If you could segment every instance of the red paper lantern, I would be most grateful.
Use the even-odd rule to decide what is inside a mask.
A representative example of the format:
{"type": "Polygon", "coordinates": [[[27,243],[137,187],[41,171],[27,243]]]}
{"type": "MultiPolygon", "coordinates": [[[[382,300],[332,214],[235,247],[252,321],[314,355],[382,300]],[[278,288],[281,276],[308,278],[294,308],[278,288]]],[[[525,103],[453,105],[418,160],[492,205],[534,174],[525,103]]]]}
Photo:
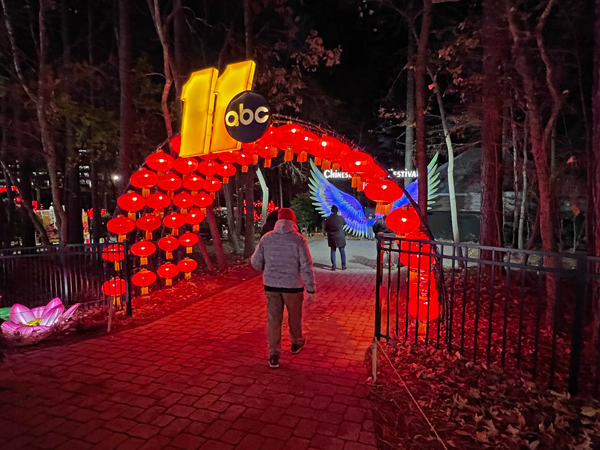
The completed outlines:
{"type": "Polygon", "coordinates": [[[179,273],[179,270],[177,266],[169,262],[167,262],[159,267],[157,271],[158,276],[162,278],[166,279],[166,286],[172,286],[172,278],[176,277],[179,273]]]}
{"type": "Polygon", "coordinates": [[[187,209],[191,208],[194,205],[195,201],[194,197],[190,194],[186,192],[183,192],[173,197],[173,204],[180,209],[181,214],[185,215],[187,213],[187,209]]]}
{"type": "Polygon", "coordinates": [[[309,151],[313,148],[315,143],[318,139],[318,136],[310,131],[304,130],[301,141],[294,146],[294,151],[297,155],[297,162],[306,162],[308,155],[309,151]]]}
{"type": "Polygon", "coordinates": [[[192,247],[199,242],[199,237],[195,234],[190,232],[186,232],[181,236],[179,237],[179,241],[182,246],[186,247],[186,253],[192,253],[192,247]]]}
{"type": "Polygon", "coordinates": [[[374,163],[365,167],[362,176],[362,180],[366,182],[378,179],[387,177],[387,174],[385,170],[381,168],[378,164],[374,163]]]}
{"type": "Polygon", "coordinates": [[[259,149],[258,154],[260,157],[264,158],[264,168],[271,168],[271,160],[277,156],[279,149],[275,146],[268,145],[264,144],[259,144],[258,149],[259,149]]]}
{"type": "Polygon", "coordinates": [[[138,272],[132,276],[132,284],[138,287],[141,287],[141,295],[148,295],[148,286],[152,285],[156,281],[157,277],[155,273],[150,271],[146,269],[143,269],[138,272]]]}
{"type": "Polygon", "coordinates": [[[172,138],[171,137],[169,144],[171,148],[175,153],[179,153],[180,152],[181,140],[181,136],[179,135],[172,138]]]}
{"type": "Polygon", "coordinates": [[[166,191],[171,199],[175,190],[179,189],[182,185],[182,179],[177,175],[173,173],[167,173],[158,178],[158,187],[166,191]]]}
{"type": "Polygon", "coordinates": [[[205,186],[204,189],[212,194],[213,198],[215,194],[214,193],[221,189],[223,183],[221,181],[214,177],[208,177],[205,182],[205,186]]]}
{"type": "Polygon", "coordinates": [[[261,146],[265,145],[270,147],[274,146],[276,147],[280,141],[280,133],[281,127],[270,126],[266,133],[257,141],[257,145],[261,146]]]}
{"type": "Polygon", "coordinates": [[[410,287],[409,292],[408,313],[414,318],[423,323],[435,320],[439,317],[440,304],[438,299],[439,295],[436,289],[432,287],[430,291],[430,297],[428,298],[426,292],[419,292],[418,293],[416,283],[413,290],[413,286],[410,287]],[[414,295],[412,293],[414,289],[414,295]]]}
{"type": "Polygon", "coordinates": [[[172,252],[176,250],[179,246],[179,240],[172,236],[167,236],[162,238],[158,241],[158,245],[160,249],[166,252],[166,259],[173,259],[173,255],[172,252]]]}
{"type": "Polygon", "coordinates": [[[204,188],[205,184],[205,180],[197,174],[186,174],[183,179],[183,184],[184,188],[190,190],[194,197],[198,191],[204,188]]]}
{"type": "Polygon", "coordinates": [[[298,125],[292,124],[287,124],[278,128],[278,135],[276,139],[277,146],[285,151],[284,157],[284,161],[293,161],[294,147],[302,144],[304,129],[298,125]]]}
{"type": "Polygon", "coordinates": [[[236,162],[240,165],[242,166],[242,172],[247,174],[248,170],[248,166],[254,163],[254,159],[253,154],[250,153],[246,151],[243,151],[239,152],[238,157],[236,162]]]}
{"type": "Polygon", "coordinates": [[[185,217],[178,213],[172,213],[163,218],[163,222],[166,228],[172,228],[172,236],[178,236],[179,232],[179,228],[185,225],[185,217]]]}
{"type": "Polygon", "coordinates": [[[146,201],[146,205],[156,211],[164,210],[169,207],[171,203],[171,199],[166,195],[161,192],[157,192],[147,197],[146,201]]]}
{"type": "MultiPolygon", "coordinates": [[[[430,245],[425,243],[421,243],[417,241],[411,242],[404,240],[402,240],[400,244],[400,261],[404,266],[408,266],[412,270],[417,270],[429,272],[434,261],[433,257],[427,255],[432,255],[432,250],[430,245]],[[409,257],[409,251],[411,252],[409,257]]],[[[404,236],[408,239],[419,240],[430,240],[426,234],[419,232],[412,232],[404,236]]]]}
{"type": "MultiPolygon", "coordinates": [[[[205,214],[199,210],[195,208],[194,208],[185,216],[186,220],[187,223],[193,226],[193,228],[192,228],[194,232],[199,231],[199,224],[204,220],[205,216],[205,214]]],[[[212,197],[211,200],[212,202],[212,197]]]]}
{"type": "Polygon", "coordinates": [[[135,243],[131,246],[131,252],[136,256],[140,257],[140,265],[147,265],[148,261],[148,257],[154,254],[156,250],[156,245],[148,240],[142,240],[135,243]]]}
{"type": "Polygon", "coordinates": [[[113,297],[113,302],[118,308],[121,304],[121,296],[126,293],[127,289],[127,284],[125,280],[119,277],[115,277],[105,282],[102,287],[102,292],[107,296],[113,297]]]}
{"type": "Polygon", "coordinates": [[[118,199],[118,206],[122,209],[129,212],[128,217],[133,220],[136,220],[136,212],[144,208],[145,206],[145,201],[144,197],[132,191],[122,195],[118,199]]]}
{"type": "Polygon", "coordinates": [[[421,221],[416,211],[411,207],[407,208],[396,208],[386,217],[385,222],[386,226],[397,234],[400,235],[405,235],[418,230],[421,224],[421,221]]]}
{"type": "Polygon", "coordinates": [[[189,158],[177,158],[174,163],[174,169],[180,173],[185,174],[193,172],[198,168],[198,162],[195,158],[191,157],[189,158]]]}
{"type": "Polygon", "coordinates": [[[213,197],[205,192],[201,191],[195,197],[195,204],[201,208],[202,213],[206,214],[206,208],[213,204],[213,197]]]}
{"type": "Polygon", "coordinates": [[[115,270],[120,270],[120,261],[123,261],[125,257],[124,246],[119,244],[115,245],[111,245],[106,248],[102,252],[102,258],[107,261],[114,263],[115,270]]]}
{"type": "Polygon", "coordinates": [[[376,166],[373,157],[364,152],[352,151],[343,156],[340,162],[342,169],[352,175],[352,187],[362,189],[362,183],[361,176],[367,172],[370,166],[376,166]]]}
{"type": "Polygon", "coordinates": [[[402,195],[402,191],[396,183],[390,180],[373,180],[368,183],[364,189],[365,195],[371,200],[377,202],[377,205],[375,213],[377,215],[386,215],[389,211],[393,202],[399,199],[402,195]]]}
{"type": "Polygon", "coordinates": [[[177,266],[180,271],[185,273],[185,280],[190,280],[191,278],[191,272],[196,269],[198,264],[195,260],[188,258],[186,258],[178,262],[177,266]]]}
{"type": "Polygon", "coordinates": [[[150,188],[156,185],[158,181],[158,177],[156,173],[152,171],[145,169],[141,169],[131,175],[130,180],[131,184],[135,187],[142,189],[142,193],[143,197],[147,197],[150,193],[150,188]]]}
{"type": "Polygon", "coordinates": [[[217,155],[221,162],[226,163],[235,163],[237,160],[239,152],[235,151],[231,150],[233,151],[221,152],[217,155]]]}
{"type": "Polygon", "coordinates": [[[222,165],[221,166],[218,175],[222,177],[223,179],[223,184],[228,184],[229,180],[229,178],[235,175],[237,171],[233,163],[226,163],[222,165]]]}
{"type": "Polygon", "coordinates": [[[146,161],[146,165],[153,170],[158,171],[159,175],[171,169],[174,165],[174,158],[161,150],[158,151],[147,156],[146,161]]]}
{"type": "Polygon", "coordinates": [[[107,226],[108,230],[113,233],[118,235],[118,241],[121,242],[126,239],[126,234],[132,231],[135,227],[135,221],[123,216],[118,216],[108,221],[107,226]]]}
{"type": "Polygon", "coordinates": [[[212,176],[216,175],[219,171],[221,167],[221,165],[217,162],[213,160],[203,160],[198,166],[198,171],[203,174],[207,176],[212,176]]]}
{"type": "Polygon", "coordinates": [[[146,215],[141,217],[136,221],[136,226],[141,230],[146,232],[145,237],[146,240],[152,240],[153,236],[152,237],[152,232],[157,229],[163,224],[160,218],[156,216],[151,214],[146,215]]]}
{"type": "Polygon", "coordinates": [[[317,140],[317,147],[321,147],[321,154],[319,155],[322,159],[322,167],[326,170],[331,168],[331,161],[339,157],[343,150],[344,144],[337,139],[333,137],[329,136],[325,136],[317,140]]]}

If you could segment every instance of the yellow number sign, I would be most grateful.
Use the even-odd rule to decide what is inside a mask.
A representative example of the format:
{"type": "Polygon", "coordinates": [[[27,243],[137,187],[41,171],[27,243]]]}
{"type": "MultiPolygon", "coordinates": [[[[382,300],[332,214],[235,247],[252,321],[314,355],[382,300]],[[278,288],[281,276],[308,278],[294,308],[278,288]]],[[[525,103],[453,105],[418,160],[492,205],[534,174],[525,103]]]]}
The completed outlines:
{"type": "Polygon", "coordinates": [[[182,119],[180,157],[188,157],[200,155],[211,152],[215,153],[236,150],[241,147],[241,143],[230,136],[226,129],[225,122],[226,108],[235,96],[252,88],[253,80],[256,67],[254,61],[245,61],[227,66],[225,70],[220,77],[217,69],[212,68],[194,72],[182,89],[181,99],[183,103],[183,115],[182,119]]]}

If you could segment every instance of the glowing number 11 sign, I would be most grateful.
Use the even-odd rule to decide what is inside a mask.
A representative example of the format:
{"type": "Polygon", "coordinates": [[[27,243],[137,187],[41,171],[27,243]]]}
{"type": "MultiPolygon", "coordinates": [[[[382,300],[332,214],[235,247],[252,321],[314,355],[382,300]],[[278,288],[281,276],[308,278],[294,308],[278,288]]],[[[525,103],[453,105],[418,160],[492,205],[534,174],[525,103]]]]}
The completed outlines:
{"type": "Polygon", "coordinates": [[[226,129],[225,116],[227,107],[235,96],[252,88],[253,80],[256,67],[254,61],[245,61],[227,66],[226,70],[219,76],[218,70],[214,68],[194,72],[183,87],[181,97],[183,104],[183,115],[182,119],[180,157],[187,157],[205,154],[211,152],[215,153],[239,149],[242,144],[230,136],[226,129]]]}

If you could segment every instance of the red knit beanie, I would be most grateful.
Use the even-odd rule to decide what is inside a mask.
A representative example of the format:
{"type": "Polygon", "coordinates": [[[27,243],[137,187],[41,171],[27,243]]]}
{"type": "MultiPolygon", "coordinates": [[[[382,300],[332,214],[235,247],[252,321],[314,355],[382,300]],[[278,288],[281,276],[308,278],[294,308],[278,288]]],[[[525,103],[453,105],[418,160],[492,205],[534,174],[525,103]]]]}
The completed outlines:
{"type": "Polygon", "coordinates": [[[279,220],[285,219],[286,220],[290,220],[296,223],[296,216],[293,210],[288,208],[283,208],[279,210],[278,217],[279,220]]]}

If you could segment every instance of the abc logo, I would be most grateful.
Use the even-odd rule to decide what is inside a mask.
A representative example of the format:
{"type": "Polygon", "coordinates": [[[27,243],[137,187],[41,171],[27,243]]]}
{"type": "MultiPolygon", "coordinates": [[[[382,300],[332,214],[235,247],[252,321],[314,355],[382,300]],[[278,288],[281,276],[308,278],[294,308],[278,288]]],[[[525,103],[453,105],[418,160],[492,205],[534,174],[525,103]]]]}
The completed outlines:
{"type": "Polygon", "coordinates": [[[231,101],[226,110],[225,119],[226,128],[231,137],[241,142],[247,143],[256,141],[266,132],[269,126],[270,118],[270,112],[267,100],[261,95],[250,91],[246,91],[238,95],[231,101]]]}

